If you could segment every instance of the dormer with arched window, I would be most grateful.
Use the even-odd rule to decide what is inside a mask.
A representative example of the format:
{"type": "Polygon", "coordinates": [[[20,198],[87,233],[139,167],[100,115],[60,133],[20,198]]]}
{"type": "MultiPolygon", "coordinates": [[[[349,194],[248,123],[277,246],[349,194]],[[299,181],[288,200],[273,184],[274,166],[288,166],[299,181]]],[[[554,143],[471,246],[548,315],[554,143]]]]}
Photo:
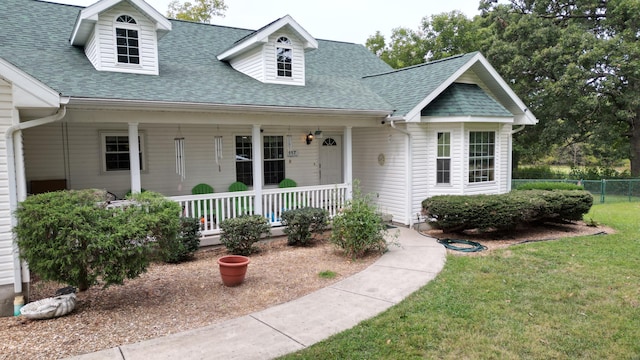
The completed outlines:
{"type": "Polygon", "coordinates": [[[87,57],[97,70],[155,75],[159,74],[157,41],[171,29],[171,23],[154,9],[145,2],[140,0],[102,0],[82,10],[75,25],[70,41],[72,45],[84,47],[84,51],[87,57]]]}
{"type": "Polygon", "coordinates": [[[236,70],[264,83],[270,83],[305,86],[305,51],[317,49],[319,43],[288,15],[258,30],[238,41],[233,46],[217,56],[218,60],[226,61],[236,70]]]}

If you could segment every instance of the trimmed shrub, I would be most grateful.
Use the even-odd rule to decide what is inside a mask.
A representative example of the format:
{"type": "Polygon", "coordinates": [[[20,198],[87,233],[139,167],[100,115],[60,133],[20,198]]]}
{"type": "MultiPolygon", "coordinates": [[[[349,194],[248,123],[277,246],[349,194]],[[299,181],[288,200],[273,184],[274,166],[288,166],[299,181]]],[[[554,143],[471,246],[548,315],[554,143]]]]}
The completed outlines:
{"type": "Polygon", "coordinates": [[[381,253],[387,251],[387,243],[384,236],[387,234],[386,226],[383,221],[376,208],[372,203],[369,197],[361,194],[356,184],[354,184],[353,199],[348,202],[340,214],[334,217],[333,222],[333,226],[330,241],[342,249],[346,255],[355,258],[361,257],[370,251],[376,251],[381,253]]]}
{"type": "Polygon", "coordinates": [[[515,191],[508,194],[459,196],[454,195],[436,196],[423,201],[423,214],[427,216],[431,225],[446,232],[454,232],[472,229],[487,230],[491,229],[500,230],[511,230],[520,224],[545,221],[573,221],[582,219],[582,216],[588,212],[593,202],[593,198],[589,192],[581,190],[530,190],[528,191],[515,191]]]}
{"type": "Polygon", "coordinates": [[[19,224],[14,228],[21,257],[28,262],[31,270],[43,279],[67,283],[83,291],[98,283],[99,278],[106,286],[122,283],[127,278],[134,278],[145,272],[150,260],[150,256],[153,245],[157,239],[169,238],[177,233],[180,208],[178,204],[165,198],[161,195],[148,192],[136,201],[126,202],[121,206],[115,207],[109,204],[108,195],[104,190],[89,189],[52,192],[30,196],[20,204],[16,212],[19,224]]]}
{"type": "Polygon", "coordinates": [[[270,224],[266,218],[260,215],[248,215],[235,218],[230,218],[223,221],[220,225],[222,232],[220,236],[220,241],[227,249],[231,254],[247,256],[259,250],[253,245],[258,242],[263,234],[270,236],[271,230],[270,224]]]}
{"type": "Polygon", "coordinates": [[[281,222],[285,227],[284,232],[287,236],[287,245],[307,245],[312,239],[312,235],[322,233],[327,229],[328,221],[328,213],[326,210],[319,208],[307,207],[303,208],[285,211],[282,213],[281,222]]]}
{"type": "Polygon", "coordinates": [[[566,174],[557,171],[553,171],[550,166],[544,166],[520,167],[513,170],[512,178],[515,179],[561,179],[566,178],[566,174]]]}
{"type": "Polygon", "coordinates": [[[166,241],[160,245],[160,253],[163,261],[169,263],[178,263],[186,261],[192,258],[194,253],[198,250],[200,243],[200,221],[196,218],[180,218],[180,232],[170,241],[166,241]]]}
{"type": "Polygon", "coordinates": [[[583,186],[571,183],[561,182],[530,182],[532,183],[527,183],[519,185],[515,190],[584,190],[583,186]]]}

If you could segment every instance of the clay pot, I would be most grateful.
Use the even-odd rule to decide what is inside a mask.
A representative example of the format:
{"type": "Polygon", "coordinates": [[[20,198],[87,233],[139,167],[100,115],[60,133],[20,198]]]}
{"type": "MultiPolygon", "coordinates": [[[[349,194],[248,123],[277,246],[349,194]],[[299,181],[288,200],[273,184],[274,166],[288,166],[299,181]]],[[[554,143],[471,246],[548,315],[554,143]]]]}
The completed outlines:
{"type": "Polygon", "coordinates": [[[227,255],[218,259],[217,261],[219,265],[221,277],[225,286],[231,287],[240,285],[243,281],[245,277],[248,265],[250,261],[248,257],[237,255],[227,255]]]}

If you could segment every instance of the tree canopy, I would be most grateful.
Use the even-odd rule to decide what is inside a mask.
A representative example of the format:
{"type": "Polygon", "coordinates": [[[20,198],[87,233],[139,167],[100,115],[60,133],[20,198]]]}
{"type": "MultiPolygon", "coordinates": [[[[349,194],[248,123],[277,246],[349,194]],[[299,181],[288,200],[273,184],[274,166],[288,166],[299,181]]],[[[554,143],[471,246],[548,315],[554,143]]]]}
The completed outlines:
{"type": "Polygon", "coordinates": [[[194,3],[187,1],[183,3],[178,0],[172,0],[168,6],[167,16],[175,19],[182,20],[205,23],[210,23],[214,16],[224,16],[227,6],[224,2],[224,0],[194,0],[194,3]]]}
{"type": "Polygon", "coordinates": [[[618,159],[630,159],[633,176],[640,176],[640,26],[640,2],[636,0],[512,0],[505,5],[494,0],[481,0],[479,6],[482,14],[470,19],[459,12],[446,13],[424,18],[417,31],[401,28],[394,30],[389,43],[378,33],[368,39],[366,46],[392,66],[400,67],[472,51],[481,51],[500,74],[541,121],[538,125],[530,127],[515,138],[515,148],[529,162],[541,157],[558,148],[574,149],[578,145],[602,166],[610,166],[618,159]]]}

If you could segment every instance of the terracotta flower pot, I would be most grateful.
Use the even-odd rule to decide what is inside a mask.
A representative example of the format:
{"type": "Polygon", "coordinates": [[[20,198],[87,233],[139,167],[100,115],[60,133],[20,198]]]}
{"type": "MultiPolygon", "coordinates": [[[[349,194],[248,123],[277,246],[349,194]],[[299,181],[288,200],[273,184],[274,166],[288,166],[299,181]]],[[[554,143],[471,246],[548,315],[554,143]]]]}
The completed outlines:
{"type": "Polygon", "coordinates": [[[237,255],[229,255],[221,257],[217,261],[220,268],[220,272],[222,280],[225,286],[231,287],[240,285],[243,281],[245,277],[248,265],[250,261],[248,257],[237,255]]]}

